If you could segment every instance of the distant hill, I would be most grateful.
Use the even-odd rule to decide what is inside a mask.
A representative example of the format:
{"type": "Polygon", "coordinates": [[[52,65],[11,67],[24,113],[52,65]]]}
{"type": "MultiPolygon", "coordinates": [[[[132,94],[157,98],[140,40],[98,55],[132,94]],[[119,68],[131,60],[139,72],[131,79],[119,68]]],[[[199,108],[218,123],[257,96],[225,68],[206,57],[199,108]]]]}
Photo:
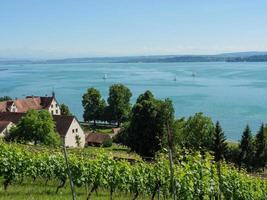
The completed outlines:
{"type": "Polygon", "coordinates": [[[229,58],[225,61],[230,62],[267,62],[267,54],[265,55],[259,55],[244,57],[235,57],[229,58]]]}
{"type": "Polygon", "coordinates": [[[253,51],[255,52],[240,52],[228,53],[213,55],[180,55],[148,56],[139,56],[117,57],[103,57],[81,58],[71,58],[61,59],[39,60],[29,60],[23,59],[25,60],[13,59],[0,59],[0,64],[12,64],[16,65],[31,64],[60,64],[83,63],[163,63],[186,62],[267,62],[267,52],[259,52],[253,51]]]}
{"type": "Polygon", "coordinates": [[[267,55],[267,51],[251,51],[247,52],[240,52],[226,53],[220,54],[217,56],[230,57],[245,57],[256,56],[267,55]]]}

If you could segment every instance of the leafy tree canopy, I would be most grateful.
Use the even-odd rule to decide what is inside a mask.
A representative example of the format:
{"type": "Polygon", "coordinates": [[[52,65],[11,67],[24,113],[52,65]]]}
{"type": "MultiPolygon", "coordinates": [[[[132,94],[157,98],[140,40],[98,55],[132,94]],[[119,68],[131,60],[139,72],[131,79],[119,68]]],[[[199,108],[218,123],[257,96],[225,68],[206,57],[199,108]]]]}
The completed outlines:
{"type": "Polygon", "coordinates": [[[132,149],[138,153],[143,156],[154,156],[157,151],[158,151],[167,144],[166,123],[172,123],[174,116],[174,111],[171,100],[167,100],[163,101],[155,99],[150,91],[146,91],[144,94],[140,95],[132,109],[132,114],[127,132],[127,143],[132,149]]]}
{"type": "Polygon", "coordinates": [[[184,147],[195,149],[195,150],[206,149],[210,150],[212,146],[213,140],[214,129],[214,125],[212,121],[209,117],[203,115],[203,113],[196,113],[195,115],[188,118],[187,120],[183,119],[175,122],[176,126],[180,128],[176,132],[176,137],[181,141],[176,141],[182,146],[186,146],[184,147]]]}
{"type": "Polygon", "coordinates": [[[33,110],[29,110],[26,114],[20,121],[17,125],[17,126],[11,129],[10,134],[9,134],[7,139],[10,140],[15,140],[19,142],[34,142],[34,144],[42,144],[46,145],[55,146],[59,145],[61,142],[59,134],[55,132],[55,124],[50,113],[46,110],[39,111],[33,110]]]}
{"type": "Polygon", "coordinates": [[[128,88],[122,84],[113,84],[109,89],[109,95],[108,100],[107,100],[109,105],[108,107],[109,109],[108,110],[110,113],[110,117],[118,123],[118,126],[120,126],[121,122],[123,122],[127,120],[129,116],[131,108],[130,99],[132,95],[132,94],[129,88],[128,88]]]}
{"type": "Polygon", "coordinates": [[[84,108],[84,112],[83,117],[85,121],[89,121],[93,120],[95,124],[96,122],[96,120],[102,120],[106,105],[105,100],[101,98],[101,94],[100,93],[97,89],[93,88],[89,88],[85,94],[83,95],[82,104],[84,108]]]}
{"type": "Polygon", "coordinates": [[[70,111],[68,106],[64,104],[62,104],[60,105],[61,115],[68,115],[66,116],[72,115],[70,111]]]}
{"type": "Polygon", "coordinates": [[[0,97],[0,102],[5,101],[12,100],[12,98],[8,96],[2,96],[4,97],[0,97]]]}

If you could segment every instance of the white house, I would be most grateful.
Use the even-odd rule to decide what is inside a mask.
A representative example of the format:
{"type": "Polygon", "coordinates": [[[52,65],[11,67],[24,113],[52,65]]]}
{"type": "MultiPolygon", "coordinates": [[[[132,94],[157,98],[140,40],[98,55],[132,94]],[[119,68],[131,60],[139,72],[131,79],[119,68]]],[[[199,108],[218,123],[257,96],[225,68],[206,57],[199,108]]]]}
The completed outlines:
{"type": "MultiPolygon", "coordinates": [[[[60,135],[64,142],[67,147],[84,147],[85,143],[85,134],[78,121],[74,116],[56,115],[52,115],[54,121],[56,126],[56,130],[59,135],[60,135]]],[[[9,112],[0,112],[0,120],[3,124],[7,122],[11,122],[16,125],[20,120],[27,113],[9,112]]]]}
{"type": "Polygon", "coordinates": [[[0,102],[0,112],[17,112],[22,113],[26,112],[31,109],[35,110],[39,110],[46,109],[53,115],[59,115],[61,114],[60,107],[54,95],[50,97],[42,97],[32,96],[28,96],[24,99],[19,99],[11,100],[0,102]]]}
{"type": "Polygon", "coordinates": [[[10,121],[0,121],[0,138],[2,138],[6,136],[9,132],[9,130],[10,130],[13,125],[14,127],[14,124],[10,121]]]}
{"type": "Polygon", "coordinates": [[[57,131],[64,140],[66,146],[69,147],[84,147],[85,143],[85,135],[83,130],[80,125],[78,121],[74,116],[54,115],[53,114],[53,118],[56,124],[56,127],[57,131]]]}

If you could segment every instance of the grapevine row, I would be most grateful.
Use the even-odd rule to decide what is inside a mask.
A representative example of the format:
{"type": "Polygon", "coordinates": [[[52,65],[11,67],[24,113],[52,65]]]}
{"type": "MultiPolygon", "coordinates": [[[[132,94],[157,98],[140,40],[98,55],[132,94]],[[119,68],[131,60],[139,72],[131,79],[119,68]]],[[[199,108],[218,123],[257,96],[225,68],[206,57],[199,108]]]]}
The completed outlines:
{"type": "MultiPolygon", "coordinates": [[[[157,159],[154,163],[139,162],[131,163],[124,161],[116,161],[110,155],[100,153],[96,158],[92,159],[70,155],[69,160],[71,173],[73,178],[74,186],[79,187],[85,186],[90,188],[87,197],[88,200],[92,193],[99,188],[105,188],[109,190],[111,198],[115,191],[131,193],[132,199],[136,199],[140,195],[150,196],[152,200],[159,191],[160,196],[167,199],[171,197],[170,174],[168,160],[162,156],[157,159]]],[[[242,172],[239,172],[234,168],[226,164],[221,164],[221,176],[219,180],[216,164],[213,161],[211,156],[207,155],[204,158],[198,153],[181,156],[180,162],[174,165],[174,174],[175,184],[178,199],[184,200],[199,199],[216,199],[220,191],[224,199],[245,200],[262,200],[267,199],[267,181],[252,177],[242,172]]],[[[61,183],[55,189],[56,193],[67,182],[67,171],[63,155],[58,152],[53,154],[44,151],[34,152],[30,152],[20,147],[13,144],[7,144],[0,142],[0,177],[3,177],[5,190],[11,182],[22,181],[25,177],[34,179],[39,178],[45,181],[53,180],[57,180],[61,183]]]]}

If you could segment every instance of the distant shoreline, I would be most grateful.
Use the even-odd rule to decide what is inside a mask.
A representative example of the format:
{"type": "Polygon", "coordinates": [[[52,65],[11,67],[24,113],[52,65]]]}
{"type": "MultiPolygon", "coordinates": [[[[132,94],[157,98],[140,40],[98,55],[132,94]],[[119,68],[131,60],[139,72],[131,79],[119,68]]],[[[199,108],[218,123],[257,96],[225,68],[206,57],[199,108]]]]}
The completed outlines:
{"type": "Polygon", "coordinates": [[[0,59],[0,64],[12,64],[16,65],[33,64],[51,64],[86,63],[179,63],[183,62],[187,63],[198,62],[267,62],[267,52],[243,52],[239,53],[229,53],[214,55],[167,55],[161,56],[157,55],[153,56],[135,56],[113,57],[100,57],[76,58],[54,59],[41,59],[37,60],[29,59],[0,59]]]}

